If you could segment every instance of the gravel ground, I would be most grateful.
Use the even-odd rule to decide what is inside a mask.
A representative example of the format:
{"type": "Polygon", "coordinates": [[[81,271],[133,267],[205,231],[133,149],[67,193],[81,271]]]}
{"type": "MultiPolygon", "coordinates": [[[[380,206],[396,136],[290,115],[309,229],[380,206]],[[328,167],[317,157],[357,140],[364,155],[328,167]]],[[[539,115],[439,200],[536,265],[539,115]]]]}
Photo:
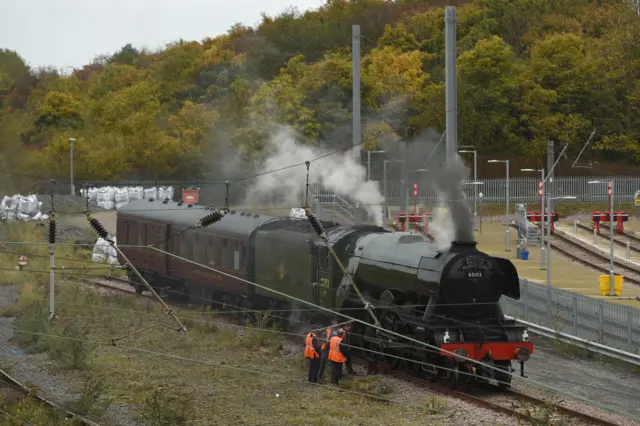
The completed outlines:
{"type": "Polygon", "coordinates": [[[640,420],[640,407],[637,403],[640,392],[640,373],[627,365],[614,364],[598,360],[592,360],[570,356],[559,352],[549,341],[535,339],[534,353],[526,366],[525,375],[537,384],[519,379],[514,381],[514,390],[530,393],[537,396],[544,395],[557,397],[564,402],[567,407],[600,417],[617,423],[621,425],[640,425],[640,421],[635,421],[629,419],[587,404],[576,396],[592,401],[613,410],[627,413],[637,420],[640,420]],[[548,386],[563,391],[572,395],[562,394],[551,391],[548,386]]]}
{"type": "MultiPolygon", "coordinates": [[[[594,401],[614,409],[627,412],[640,418],[640,409],[637,405],[637,396],[640,392],[640,382],[629,367],[610,364],[599,361],[572,358],[554,352],[550,346],[536,342],[536,351],[527,365],[526,374],[533,380],[594,401]]],[[[79,396],[65,382],[63,374],[54,371],[53,364],[47,360],[46,354],[25,354],[10,343],[12,318],[0,317],[0,358],[17,378],[41,389],[42,393],[56,401],[69,401],[79,396]]],[[[396,390],[391,398],[407,403],[426,397],[440,413],[429,417],[429,420],[455,425],[517,425],[517,420],[465,402],[446,397],[392,377],[382,377],[396,390]]],[[[105,416],[105,424],[124,425],[135,425],[133,409],[125,405],[112,405],[105,416]]],[[[558,395],[569,407],[604,417],[602,411],[590,406],[578,403],[566,395],[558,395]]],[[[17,295],[16,288],[12,286],[0,286],[0,307],[14,303],[17,295]]],[[[300,355],[299,343],[286,340],[284,344],[284,356],[290,358],[293,364],[300,355]]],[[[524,384],[518,379],[513,388],[539,395],[548,393],[524,384]]],[[[610,415],[605,416],[621,425],[639,424],[610,415]]],[[[355,366],[359,375],[365,375],[365,369],[355,366]]]]}
{"type": "MultiPolygon", "coordinates": [[[[68,382],[49,359],[46,353],[29,354],[12,344],[11,340],[13,335],[11,329],[15,318],[0,317],[0,363],[18,380],[25,384],[37,387],[42,395],[58,403],[63,404],[78,398],[80,394],[71,388],[68,382]]],[[[105,424],[124,426],[134,426],[138,424],[135,420],[133,408],[125,405],[111,404],[104,416],[105,424]]],[[[14,304],[17,300],[18,293],[15,285],[0,285],[0,308],[14,304]]]]}

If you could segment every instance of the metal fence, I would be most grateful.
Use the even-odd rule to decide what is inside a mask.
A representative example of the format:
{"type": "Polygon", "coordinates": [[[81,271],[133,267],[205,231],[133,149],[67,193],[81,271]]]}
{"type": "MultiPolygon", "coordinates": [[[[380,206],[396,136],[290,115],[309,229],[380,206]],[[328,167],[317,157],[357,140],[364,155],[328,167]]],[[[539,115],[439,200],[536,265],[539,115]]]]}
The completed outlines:
{"type": "Polygon", "coordinates": [[[640,310],[632,307],[613,303],[588,297],[580,294],[561,290],[530,282],[526,279],[520,281],[521,293],[520,301],[504,297],[500,301],[506,315],[544,326],[551,329],[635,354],[640,354],[640,310]]]}
{"type": "MultiPolygon", "coordinates": [[[[614,181],[614,197],[616,202],[632,202],[636,191],[640,189],[640,176],[592,176],[590,177],[558,177],[548,182],[547,193],[553,196],[575,196],[577,199],[565,200],[558,200],[554,202],[591,203],[607,202],[607,184],[589,184],[588,181],[614,181]]],[[[96,181],[76,183],[76,193],[85,183],[91,186],[142,186],[146,187],[159,186],[172,186],[177,189],[192,186],[200,188],[200,198],[202,203],[217,204],[224,202],[226,185],[222,182],[210,182],[167,180],[122,180],[120,181],[96,181]]],[[[465,185],[466,197],[471,200],[482,192],[482,202],[490,204],[506,202],[506,179],[479,179],[480,185],[465,185]]],[[[510,178],[509,185],[510,203],[539,203],[538,187],[539,179],[535,177],[510,178]]],[[[413,192],[413,184],[407,185],[398,181],[387,181],[386,192],[381,182],[377,182],[388,204],[403,204],[408,200],[411,205],[414,201],[413,192]]],[[[252,185],[250,180],[241,182],[233,182],[230,187],[230,202],[237,204],[246,200],[252,185]]],[[[432,203],[437,201],[436,189],[427,183],[418,186],[417,203],[432,203]]],[[[344,192],[324,188],[319,183],[310,186],[314,193],[324,197],[331,197],[337,194],[349,199],[344,192]]],[[[291,188],[283,186],[275,189],[269,200],[275,202],[291,198],[291,188]]],[[[69,184],[60,182],[55,188],[57,194],[70,194],[69,184]]],[[[49,192],[51,186],[47,183],[43,183],[40,188],[43,193],[49,192]]],[[[299,187],[301,193],[305,184],[301,182],[299,187]]],[[[180,198],[180,191],[176,190],[176,197],[180,198]]]]}

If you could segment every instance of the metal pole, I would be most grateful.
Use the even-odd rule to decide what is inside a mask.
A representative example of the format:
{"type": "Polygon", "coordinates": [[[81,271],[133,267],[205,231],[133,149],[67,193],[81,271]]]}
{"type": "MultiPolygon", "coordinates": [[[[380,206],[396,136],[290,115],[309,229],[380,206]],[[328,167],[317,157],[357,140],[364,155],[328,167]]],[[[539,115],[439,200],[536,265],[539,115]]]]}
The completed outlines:
{"type": "MultiPolygon", "coordinates": [[[[474,230],[476,231],[478,230],[477,215],[477,205],[478,189],[478,185],[474,183],[474,230]]],[[[477,171],[477,150],[473,150],[474,158],[474,182],[478,182],[477,171]]]]}
{"type": "Polygon", "coordinates": [[[367,179],[368,181],[371,180],[371,172],[370,174],[371,169],[371,165],[370,161],[371,157],[371,150],[367,151],[367,179]]]}
{"type": "Polygon", "coordinates": [[[361,91],[360,93],[361,85],[360,80],[361,76],[360,63],[360,25],[352,25],[352,71],[353,111],[352,115],[353,125],[353,153],[357,164],[361,164],[361,160],[360,156],[361,152],[361,91]]]}
{"type": "Polygon", "coordinates": [[[510,251],[510,220],[509,216],[510,212],[509,205],[509,173],[510,175],[509,166],[509,160],[506,160],[506,251],[510,251]]]}
{"type": "Polygon", "coordinates": [[[547,253],[546,251],[547,259],[547,320],[548,326],[551,326],[551,198],[553,197],[547,196],[547,210],[546,214],[547,222],[547,253]]]}
{"type": "Polygon", "coordinates": [[[74,157],[73,152],[73,142],[76,140],[73,138],[69,138],[70,148],[70,195],[74,196],[75,194],[74,176],[73,175],[74,170],[73,157],[74,157]]]}
{"type": "Polygon", "coordinates": [[[610,227],[610,291],[609,296],[615,296],[614,287],[614,275],[615,277],[614,268],[614,231],[615,233],[614,224],[614,190],[613,186],[614,184],[613,179],[610,184],[611,185],[610,206],[610,219],[609,223],[610,227]]]}
{"type": "Polygon", "coordinates": [[[457,99],[456,44],[456,7],[445,7],[445,67],[446,73],[445,77],[446,99],[446,162],[450,164],[454,160],[457,150],[457,99]]]}
{"type": "Polygon", "coordinates": [[[55,315],[55,294],[54,290],[55,274],[55,245],[50,243],[49,248],[50,265],[49,280],[50,300],[49,307],[50,313],[49,320],[54,319],[55,315]]]}
{"type": "MultiPolygon", "coordinates": [[[[407,220],[408,222],[409,202],[410,204],[409,193],[409,184],[408,186],[409,171],[406,170],[406,164],[405,167],[405,182],[404,186],[405,194],[405,210],[404,210],[407,214],[407,220]]],[[[402,163],[405,164],[407,163],[402,163]]]]}
{"type": "Polygon", "coordinates": [[[383,183],[384,209],[384,213],[385,217],[388,217],[388,212],[387,191],[387,175],[386,168],[387,160],[383,160],[383,183]]]}
{"type": "Polygon", "coordinates": [[[547,254],[546,252],[547,258],[547,285],[550,289],[551,283],[551,213],[550,209],[551,203],[551,197],[547,197],[547,210],[545,214],[546,215],[547,233],[547,254]]]}
{"type": "Polygon", "coordinates": [[[541,228],[540,249],[541,258],[540,260],[541,264],[540,265],[540,270],[544,270],[546,267],[545,257],[544,242],[545,220],[544,208],[545,194],[544,184],[545,178],[545,171],[544,167],[541,171],[541,180],[542,184],[541,191],[542,191],[541,196],[541,214],[542,224],[541,228]]]}

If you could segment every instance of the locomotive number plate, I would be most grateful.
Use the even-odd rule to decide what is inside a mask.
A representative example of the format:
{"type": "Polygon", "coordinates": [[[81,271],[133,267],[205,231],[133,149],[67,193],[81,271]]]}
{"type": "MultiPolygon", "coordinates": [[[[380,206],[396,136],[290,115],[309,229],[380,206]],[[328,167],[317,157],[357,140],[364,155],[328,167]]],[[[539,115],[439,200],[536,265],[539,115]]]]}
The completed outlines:
{"type": "Polygon", "coordinates": [[[472,279],[479,278],[483,278],[484,276],[484,275],[483,271],[470,271],[466,273],[467,277],[467,278],[472,279]]]}
{"type": "Polygon", "coordinates": [[[474,282],[477,282],[477,280],[481,280],[486,278],[487,274],[491,274],[491,264],[484,258],[480,256],[470,256],[463,258],[460,266],[458,270],[463,273],[466,278],[474,282]]]}

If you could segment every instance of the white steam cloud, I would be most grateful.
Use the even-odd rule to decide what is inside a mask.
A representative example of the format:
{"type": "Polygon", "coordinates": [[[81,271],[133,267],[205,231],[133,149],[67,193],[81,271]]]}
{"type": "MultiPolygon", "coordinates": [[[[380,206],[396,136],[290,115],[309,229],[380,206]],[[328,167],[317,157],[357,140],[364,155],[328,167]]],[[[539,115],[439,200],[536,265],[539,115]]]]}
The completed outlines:
{"type": "MultiPolygon", "coordinates": [[[[309,184],[321,184],[326,189],[334,190],[337,195],[347,195],[361,204],[377,225],[382,226],[383,222],[382,206],[384,198],[380,191],[376,182],[366,180],[366,168],[354,161],[352,152],[348,150],[312,162],[309,171],[309,184]]],[[[306,181],[306,168],[303,164],[280,171],[259,176],[252,184],[248,192],[248,199],[252,204],[261,203],[268,203],[272,198],[276,189],[284,199],[280,200],[290,207],[299,206],[303,198],[306,181]]],[[[269,140],[266,147],[267,157],[258,169],[258,173],[279,169],[312,160],[332,152],[300,144],[296,141],[293,130],[289,127],[281,127],[269,140]]]]}

